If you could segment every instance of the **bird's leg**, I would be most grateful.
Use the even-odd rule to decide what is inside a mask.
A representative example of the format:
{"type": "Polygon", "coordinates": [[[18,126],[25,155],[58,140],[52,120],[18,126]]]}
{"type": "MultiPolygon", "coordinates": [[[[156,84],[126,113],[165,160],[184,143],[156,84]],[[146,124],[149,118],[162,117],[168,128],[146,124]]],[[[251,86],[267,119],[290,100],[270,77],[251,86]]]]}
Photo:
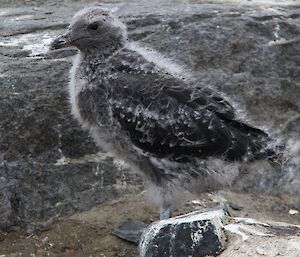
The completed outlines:
{"type": "Polygon", "coordinates": [[[160,220],[167,219],[171,217],[171,208],[167,208],[161,207],[160,210],[160,220]]]}
{"type": "Polygon", "coordinates": [[[163,196],[162,203],[160,209],[160,220],[167,219],[171,217],[172,209],[172,207],[170,203],[168,203],[168,202],[163,196]]]}

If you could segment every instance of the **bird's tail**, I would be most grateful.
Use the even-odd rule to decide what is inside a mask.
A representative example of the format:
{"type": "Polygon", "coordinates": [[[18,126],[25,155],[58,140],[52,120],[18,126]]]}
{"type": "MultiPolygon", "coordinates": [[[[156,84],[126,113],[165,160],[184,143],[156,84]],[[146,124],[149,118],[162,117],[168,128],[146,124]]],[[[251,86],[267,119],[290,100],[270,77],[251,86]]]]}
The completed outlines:
{"type": "Polygon", "coordinates": [[[283,162],[286,157],[284,153],[285,153],[286,145],[281,142],[276,142],[273,138],[269,136],[269,134],[260,129],[253,127],[241,122],[234,120],[227,121],[232,129],[238,131],[236,134],[240,137],[241,146],[237,145],[242,151],[244,160],[248,161],[265,160],[269,160],[270,162],[279,163],[283,162]]]}

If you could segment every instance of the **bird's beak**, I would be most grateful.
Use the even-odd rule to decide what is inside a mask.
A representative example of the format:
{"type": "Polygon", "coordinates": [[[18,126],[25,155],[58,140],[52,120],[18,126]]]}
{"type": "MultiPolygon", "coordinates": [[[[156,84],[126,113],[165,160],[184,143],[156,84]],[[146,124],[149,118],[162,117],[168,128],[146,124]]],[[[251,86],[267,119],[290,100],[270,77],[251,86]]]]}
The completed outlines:
{"type": "Polygon", "coordinates": [[[51,50],[63,48],[69,46],[71,42],[71,36],[69,31],[64,34],[58,37],[51,43],[49,47],[50,49],[51,50]]]}

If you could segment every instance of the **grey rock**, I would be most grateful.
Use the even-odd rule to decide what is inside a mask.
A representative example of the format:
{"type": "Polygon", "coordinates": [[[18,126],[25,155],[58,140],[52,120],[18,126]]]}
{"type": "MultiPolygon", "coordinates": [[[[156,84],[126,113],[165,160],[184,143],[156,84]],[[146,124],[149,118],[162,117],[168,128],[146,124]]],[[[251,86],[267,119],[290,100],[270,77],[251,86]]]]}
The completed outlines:
{"type": "Polygon", "coordinates": [[[89,162],[62,164],[52,164],[48,165],[40,163],[27,161],[9,162],[3,165],[0,170],[0,175],[1,201],[0,229],[12,230],[21,228],[26,230],[29,233],[36,229],[47,225],[58,218],[64,216],[68,216],[76,212],[86,210],[96,205],[117,197],[122,191],[122,184],[129,184],[139,180],[133,175],[124,175],[124,172],[117,168],[112,158],[108,158],[100,162],[95,161],[89,162]]]}
{"type": "MultiPolygon", "coordinates": [[[[82,131],[70,114],[66,89],[71,60],[76,50],[65,50],[49,53],[45,52],[51,39],[62,32],[68,24],[71,16],[83,6],[83,2],[64,1],[64,3],[32,1],[36,8],[22,1],[4,1],[0,13],[0,60],[1,64],[0,89],[0,154],[2,163],[0,167],[0,229],[32,229],[50,221],[58,215],[65,216],[91,207],[98,203],[117,197],[124,189],[118,186],[119,180],[124,176],[128,186],[140,185],[141,181],[138,177],[118,168],[113,160],[97,160],[85,158],[99,151],[86,132],[82,131]],[[105,186],[100,186],[101,178],[92,174],[100,166],[106,179],[105,186]],[[55,165],[63,158],[74,160],[61,165],[55,165]]],[[[281,5],[277,3],[266,5],[247,4],[247,5],[204,3],[178,1],[174,4],[169,2],[154,3],[146,1],[122,3],[105,3],[104,6],[115,10],[128,25],[130,37],[135,40],[139,40],[142,45],[151,47],[176,60],[195,72],[198,81],[204,85],[210,85],[225,93],[237,103],[242,112],[246,109],[249,118],[259,126],[269,127],[271,132],[275,135],[286,138],[290,137],[299,138],[300,112],[300,51],[299,36],[300,28],[299,3],[281,5]]],[[[283,169],[257,169],[259,180],[256,175],[246,174],[235,185],[238,190],[277,194],[282,192],[299,195],[300,181],[299,163],[283,169]]]]}
{"type": "Polygon", "coordinates": [[[147,228],[142,235],[140,246],[140,257],[167,257],[171,256],[178,257],[193,257],[216,256],[226,248],[225,242],[226,238],[223,232],[221,219],[225,218],[225,212],[221,209],[216,209],[214,210],[208,210],[201,212],[194,212],[181,216],[175,217],[171,219],[163,220],[154,223],[147,228]]]}

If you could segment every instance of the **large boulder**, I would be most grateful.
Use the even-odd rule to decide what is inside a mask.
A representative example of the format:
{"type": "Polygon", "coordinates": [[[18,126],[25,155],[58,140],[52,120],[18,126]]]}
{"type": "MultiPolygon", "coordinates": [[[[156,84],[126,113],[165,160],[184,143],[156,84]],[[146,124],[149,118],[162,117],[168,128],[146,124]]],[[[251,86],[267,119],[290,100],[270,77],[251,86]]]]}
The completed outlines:
{"type": "MultiPolygon", "coordinates": [[[[140,179],[116,165],[116,161],[104,153],[97,154],[99,150],[87,134],[80,127],[70,114],[66,88],[72,56],[77,52],[73,49],[47,53],[47,46],[54,37],[64,31],[73,14],[85,5],[82,1],[57,3],[53,1],[42,2],[38,1],[24,1],[4,1],[0,13],[1,30],[0,37],[1,86],[0,103],[0,197],[1,201],[0,214],[0,228],[9,228],[32,227],[35,222],[47,223],[58,215],[66,215],[92,207],[96,204],[113,198],[128,188],[142,184],[140,179]]],[[[299,6],[291,1],[282,5],[274,3],[264,4],[257,4],[246,1],[240,5],[233,3],[222,4],[212,1],[195,1],[188,3],[184,1],[154,3],[147,1],[107,3],[103,5],[114,10],[128,26],[130,38],[138,41],[144,46],[153,48],[174,59],[193,71],[200,84],[212,86],[225,93],[236,102],[239,109],[247,111],[250,119],[260,126],[269,127],[272,132],[284,137],[299,137],[300,89],[299,83],[300,77],[299,63],[300,57],[299,31],[300,25],[299,6]]],[[[300,194],[300,177],[299,164],[275,176],[269,175],[267,183],[256,184],[256,191],[273,192],[273,185],[276,184],[276,192],[282,191],[286,193],[300,194]]],[[[250,176],[237,189],[249,191],[256,179],[250,176]]]]}
{"type": "Polygon", "coordinates": [[[221,209],[216,209],[214,210],[198,211],[179,216],[169,219],[156,222],[146,228],[141,238],[140,245],[140,257],[167,257],[171,256],[178,257],[195,257],[216,256],[226,248],[226,238],[222,226],[222,220],[225,216],[225,212],[221,209]]]}
{"type": "Polygon", "coordinates": [[[140,242],[140,257],[161,257],[165,256],[182,257],[189,257],[193,256],[197,257],[214,256],[227,257],[234,256],[238,257],[269,256],[291,256],[296,257],[300,256],[300,226],[281,222],[277,222],[269,219],[264,222],[248,217],[248,218],[228,216],[227,212],[219,207],[212,210],[205,210],[192,212],[185,215],[179,216],[169,219],[155,222],[145,229],[140,242]]]}

